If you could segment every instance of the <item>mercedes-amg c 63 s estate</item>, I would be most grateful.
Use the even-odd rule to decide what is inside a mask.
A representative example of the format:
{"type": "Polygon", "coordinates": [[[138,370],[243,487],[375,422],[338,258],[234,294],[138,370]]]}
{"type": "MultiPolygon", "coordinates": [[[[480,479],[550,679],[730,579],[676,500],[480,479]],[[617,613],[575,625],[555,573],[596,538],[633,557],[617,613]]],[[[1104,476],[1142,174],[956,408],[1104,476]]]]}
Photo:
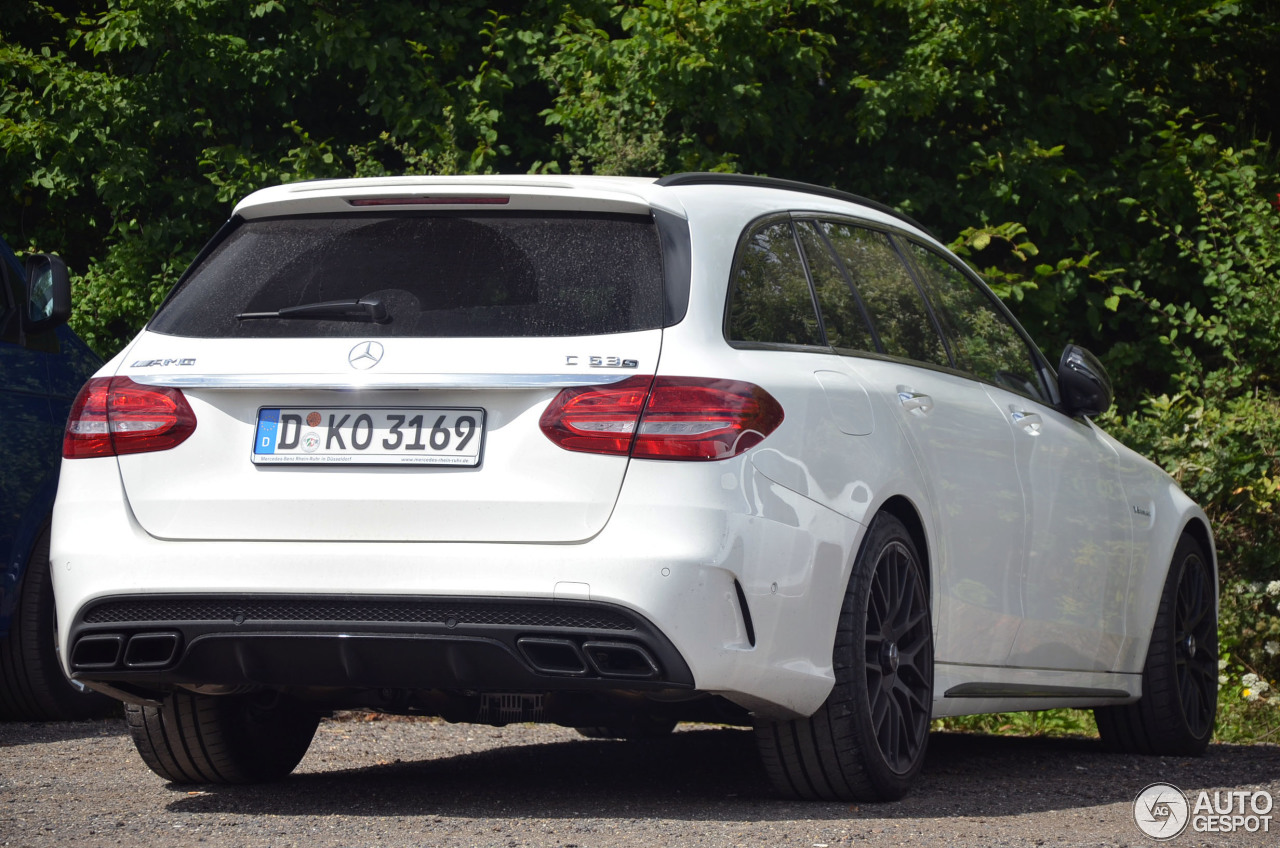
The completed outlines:
{"type": "Polygon", "coordinates": [[[1111,404],[1111,384],[1096,358],[1073,345],[1053,365],[978,277],[918,225],[885,207],[839,191],[766,178],[684,173],[660,179],[588,177],[415,177],[298,183],[266,189],[244,199],[147,325],[79,394],[67,425],[51,552],[63,662],[70,677],[124,701],[134,741],[149,767],[172,782],[242,782],[284,777],[299,761],[325,712],[357,707],[498,724],[547,720],[618,738],[662,734],[684,720],[754,725],[766,771],[780,792],[802,798],[886,800],[902,796],[920,770],[933,717],[1071,706],[1094,708],[1104,742],[1127,751],[1201,753],[1213,729],[1217,683],[1215,551],[1206,515],[1160,470],[1090,423],[1111,404]]]}

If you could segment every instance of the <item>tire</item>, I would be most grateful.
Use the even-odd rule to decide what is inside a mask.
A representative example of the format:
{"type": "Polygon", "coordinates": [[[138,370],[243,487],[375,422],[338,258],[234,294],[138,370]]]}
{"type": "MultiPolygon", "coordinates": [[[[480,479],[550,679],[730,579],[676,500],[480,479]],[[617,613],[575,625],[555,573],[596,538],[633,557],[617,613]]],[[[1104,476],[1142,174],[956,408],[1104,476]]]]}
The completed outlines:
{"type": "Polygon", "coordinates": [[[120,712],[119,702],[70,681],[62,671],[57,647],[56,618],[49,560],[49,531],[46,527],[37,539],[18,589],[18,602],[10,621],[9,634],[0,641],[0,719],[36,721],[47,720],[79,720],[103,717],[120,712]]]}
{"type": "Polygon", "coordinates": [[[843,604],[833,652],[835,686],[825,702],[812,716],[804,719],[756,722],[756,735],[764,767],[777,790],[786,797],[811,800],[894,801],[906,794],[923,765],[932,711],[933,655],[931,619],[921,560],[913,541],[903,524],[889,513],[876,517],[860,549],[843,604]]]}
{"type": "Polygon", "coordinates": [[[319,715],[279,696],[214,696],[175,691],[158,706],[124,705],[127,723],[137,750],[152,771],[175,784],[239,784],[279,780],[292,772],[306,752],[317,728],[319,715]]]}
{"type": "Polygon", "coordinates": [[[632,741],[648,740],[666,737],[672,733],[678,721],[647,715],[636,715],[621,723],[608,725],[581,727],[575,728],[581,736],[591,739],[618,739],[632,741]]]}
{"type": "Polygon", "coordinates": [[[1095,709],[1095,717],[1103,744],[1116,751],[1153,755],[1203,756],[1214,731],[1218,685],[1218,657],[1216,596],[1212,567],[1198,542],[1184,535],[1176,548],[1161,595],[1142,676],[1142,697],[1136,703],[1095,709]]]}

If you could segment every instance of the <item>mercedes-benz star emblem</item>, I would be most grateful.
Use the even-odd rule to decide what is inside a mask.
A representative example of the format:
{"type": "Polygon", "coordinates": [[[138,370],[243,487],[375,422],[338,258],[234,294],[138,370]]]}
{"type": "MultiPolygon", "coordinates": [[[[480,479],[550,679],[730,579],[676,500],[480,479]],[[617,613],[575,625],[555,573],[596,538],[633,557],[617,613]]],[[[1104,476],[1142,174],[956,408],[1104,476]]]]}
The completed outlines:
{"type": "Polygon", "coordinates": [[[348,360],[351,367],[360,370],[365,370],[371,368],[379,363],[384,353],[383,345],[376,341],[366,341],[358,344],[349,351],[348,360]]]}

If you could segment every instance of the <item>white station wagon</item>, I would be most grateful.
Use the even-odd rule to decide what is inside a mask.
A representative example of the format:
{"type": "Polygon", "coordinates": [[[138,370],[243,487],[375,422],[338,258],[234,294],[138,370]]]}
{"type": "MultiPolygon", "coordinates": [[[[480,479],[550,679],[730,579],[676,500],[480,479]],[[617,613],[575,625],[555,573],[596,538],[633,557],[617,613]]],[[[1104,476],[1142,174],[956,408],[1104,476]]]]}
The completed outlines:
{"type": "Polygon", "coordinates": [[[142,332],[82,390],[68,421],[51,548],[62,656],[69,677],[125,701],[132,736],[147,766],[174,783],[249,782],[286,776],[305,754],[321,714],[352,707],[484,723],[556,722],[598,737],[665,734],[682,720],[754,725],[766,771],[780,792],[798,798],[886,800],[903,796],[922,767],[932,717],[1091,706],[1105,742],[1124,751],[1201,754],[1213,730],[1217,683],[1217,566],[1207,517],[1163,472],[1089,422],[1112,403],[1108,376],[1088,351],[1069,345],[1055,369],[977,276],[918,225],[887,208],[843,192],[768,178],[684,173],[659,179],[585,177],[417,177],[300,183],[262,190],[244,199],[142,332]]]}

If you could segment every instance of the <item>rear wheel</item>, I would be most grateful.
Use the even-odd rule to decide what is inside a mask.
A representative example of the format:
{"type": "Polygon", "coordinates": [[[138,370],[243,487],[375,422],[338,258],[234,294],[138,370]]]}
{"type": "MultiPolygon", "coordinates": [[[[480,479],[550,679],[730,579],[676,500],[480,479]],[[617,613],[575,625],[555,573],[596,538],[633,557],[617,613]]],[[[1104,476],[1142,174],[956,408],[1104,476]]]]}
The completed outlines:
{"type": "Polygon", "coordinates": [[[37,540],[20,583],[17,606],[10,620],[9,634],[0,641],[0,720],[73,720],[103,717],[119,710],[119,703],[69,680],[63,672],[58,658],[56,624],[53,590],[50,578],[49,533],[47,527],[37,540]]]}
{"type": "Polygon", "coordinates": [[[1137,703],[1094,709],[1097,724],[1104,743],[1116,750],[1141,754],[1198,756],[1204,753],[1212,735],[1216,714],[1218,683],[1218,657],[1215,583],[1209,561],[1197,541],[1185,535],[1177,545],[1161,596],[1142,677],[1142,697],[1137,703]]]}
{"type": "Polygon", "coordinates": [[[874,522],[859,553],[843,604],[833,655],[835,686],[820,710],[806,719],[758,722],[756,732],[763,762],[776,788],[786,796],[807,799],[883,801],[901,799],[923,766],[932,708],[933,653],[930,614],[921,561],[912,538],[898,518],[882,513],[874,522]]]}
{"type": "Polygon", "coordinates": [[[157,774],[173,783],[249,783],[275,780],[287,776],[301,760],[313,738],[320,716],[278,695],[212,696],[175,691],[158,706],[125,705],[126,717],[133,740],[144,761],[157,774]]]}

